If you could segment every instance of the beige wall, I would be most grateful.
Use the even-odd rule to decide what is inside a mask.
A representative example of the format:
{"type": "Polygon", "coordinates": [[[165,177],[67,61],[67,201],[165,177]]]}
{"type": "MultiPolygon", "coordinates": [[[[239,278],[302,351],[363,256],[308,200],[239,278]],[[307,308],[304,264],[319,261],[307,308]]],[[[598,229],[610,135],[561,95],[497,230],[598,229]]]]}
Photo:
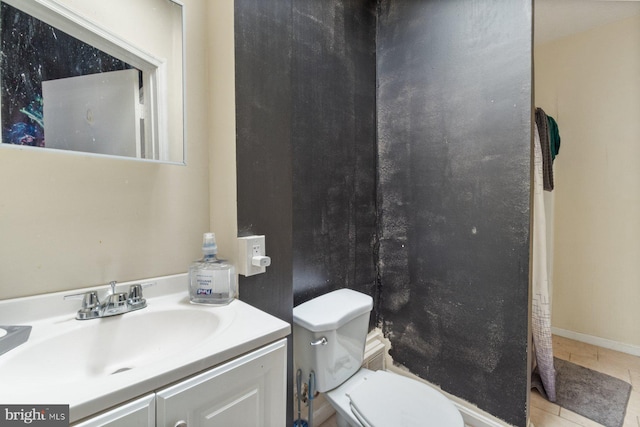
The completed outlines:
{"type": "Polygon", "coordinates": [[[229,245],[235,243],[231,237],[235,232],[235,164],[232,104],[233,69],[227,61],[207,60],[207,53],[216,54],[207,31],[225,28],[222,52],[233,54],[233,36],[229,34],[228,9],[223,16],[208,10],[232,6],[233,1],[184,0],[186,14],[187,108],[187,166],[181,166],[0,147],[0,241],[0,299],[85,287],[113,280],[122,281],[185,272],[192,260],[200,256],[201,234],[211,228],[222,235],[221,254],[232,255],[229,245]],[[226,168],[209,168],[209,161],[218,166],[217,153],[225,153],[226,168]],[[212,92],[220,88],[222,81],[231,86],[219,97],[212,92]],[[212,203],[220,195],[222,204],[212,203]],[[211,112],[216,112],[216,117],[210,121],[211,112]]]}
{"type": "Polygon", "coordinates": [[[216,234],[221,253],[226,258],[236,262],[237,241],[236,145],[235,98],[234,9],[234,0],[207,1],[209,26],[208,43],[208,89],[210,111],[208,120],[211,145],[209,160],[211,181],[210,196],[211,228],[216,234]]]}
{"type": "Polygon", "coordinates": [[[535,103],[558,121],[562,140],[560,154],[555,163],[555,227],[552,323],[553,327],[640,347],[640,193],[640,16],[543,45],[535,48],[535,103]]]}

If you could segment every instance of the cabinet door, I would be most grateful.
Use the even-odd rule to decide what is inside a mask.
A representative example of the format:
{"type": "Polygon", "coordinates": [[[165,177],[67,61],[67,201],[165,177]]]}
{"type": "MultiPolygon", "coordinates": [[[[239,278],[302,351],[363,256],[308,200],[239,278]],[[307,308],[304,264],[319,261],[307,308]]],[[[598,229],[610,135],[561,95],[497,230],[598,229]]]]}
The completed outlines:
{"type": "Polygon", "coordinates": [[[177,425],[192,427],[261,427],[284,426],[286,422],[286,338],[184,381],[161,391],[156,394],[157,422],[158,427],[173,427],[177,425]]]}
{"type": "Polygon", "coordinates": [[[151,394],[143,397],[117,407],[106,412],[81,422],[72,425],[75,427],[155,427],[155,394],[151,394]]]}

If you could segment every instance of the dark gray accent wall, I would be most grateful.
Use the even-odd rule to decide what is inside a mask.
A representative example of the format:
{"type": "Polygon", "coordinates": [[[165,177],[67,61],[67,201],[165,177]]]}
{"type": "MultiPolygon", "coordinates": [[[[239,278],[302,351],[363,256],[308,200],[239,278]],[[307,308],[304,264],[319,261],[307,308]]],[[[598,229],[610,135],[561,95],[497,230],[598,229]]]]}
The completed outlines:
{"type": "Polygon", "coordinates": [[[375,296],[377,284],[374,254],[376,225],[375,46],[375,0],[343,0],[337,1],[295,0],[293,11],[292,91],[293,107],[292,132],[293,167],[293,272],[295,305],[332,290],[349,287],[375,296]]]}
{"type": "MultiPolygon", "coordinates": [[[[310,0],[235,0],[238,215],[239,235],[265,234],[272,263],[266,274],[240,279],[240,299],[288,321],[292,322],[293,292],[297,304],[333,289],[352,287],[371,294],[377,290],[374,252],[376,224],[375,65],[375,0],[320,1],[310,0]]],[[[289,403],[292,403],[291,353],[289,359],[289,403]]]]}
{"type": "Polygon", "coordinates": [[[239,236],[265,233],[268,251],[272,259],[272,264],[265,274],[248,277],[240,276],[240,295],[242,299],[284,320],[291,321],[293,300],[292,271],[292,208],[291,117],[290,56],[291,51],[290,26],[291,3],[283,0],[236,0],[235,5],[235,28],[244,29],[235,33],[236,52],[237,187],[239,236]]]}
{"type": "MultiPolygon", "coordinates": [[[[238,223],[239,235],[266,234],[266,244],[272,263],[265,274],[248,277],[240,276],[239,286],[241,299],[288,322],[292,322],[293,291],[292,268],[292,181],[290,61],[291,49],[291,0],[235,0],[236,117],[237,183],[238,223]]],[[[292,364],[292,343],[289,339],[288,354],[288,391],[287,426],[293,425],[292,364]]]]}
{"type": "Polygon", "coordinates": [[[235,0],[238,215],[239,235],[268,234],[267,246],[274,262],[265,275],[241,279],[241,298],[254,300],[267,307],[268,311],[288,320],[292,307],[283,302],[273,307],[274,297],[280,302],[279,289],[293,285],[296,304],[333,289],[351,287],[373,295],[376,290],[375,246],[376,242],[376,211],[375,40],[376,5],[374,0],[319,1],[315,0],[235,0]],[[281,264],[289,276],[280,284],[267,280],[281,264]],[[286,263],[275,256],[273,245],[279,241],[288,246],[286,263]]]}
{"type": "MultiPolygon", "coordinates": [[[[266,234],[268,250],[273,262],[266,274],[240,279],[240,298],[289,322],[293,306],[332,289],[350,287],[374,296],[376,311],[371,320],[382,326],[393,346],[392,355],[397,363],[512,424],[525,426],[528,385],[529,180],[531,124],[531,0],[235,0],[238,215],[239,235],[266,234]]],[[[292,377],[290,352],[289,389],[291,403],[292,377]]]]}
{"type": "Polygon", "coordinates": [[[378,128],[381,297],[378,302],[385,334],[391,339],[393,361],[409,368],[412,372],[512,424],[525,427],[528,390],[528,364],[529,268],[531,99],[531,2],[526,0],[447,0],[380,0],[378,18],[378,128]]]}

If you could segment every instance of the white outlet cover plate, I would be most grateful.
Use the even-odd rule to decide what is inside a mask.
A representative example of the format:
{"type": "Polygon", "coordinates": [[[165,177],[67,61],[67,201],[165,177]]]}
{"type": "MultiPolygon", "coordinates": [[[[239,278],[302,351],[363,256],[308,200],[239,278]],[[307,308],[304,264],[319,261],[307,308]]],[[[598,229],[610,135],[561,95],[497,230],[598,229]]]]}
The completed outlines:
{"type": "Polygon", "coordinates": [[[238,261],[238,274],[246,276],[252,276],[266,272],[266,267],[261,267],[252,265],[252,258],[255,256],[266,256],[265,241],[265,235],[255,235],[253,236],[247,236],[238,238],[238,248],[239,252],[238,261]]]}

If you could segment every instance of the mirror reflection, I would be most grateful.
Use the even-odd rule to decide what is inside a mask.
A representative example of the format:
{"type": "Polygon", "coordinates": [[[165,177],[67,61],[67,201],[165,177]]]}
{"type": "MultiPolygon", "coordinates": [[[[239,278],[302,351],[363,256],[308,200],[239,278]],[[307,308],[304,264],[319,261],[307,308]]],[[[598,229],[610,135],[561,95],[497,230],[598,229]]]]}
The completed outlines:
{"type": "Polygon", "coordinates": [[[142,27],[131,28],[114,23],[115,16],[97,23],[82,13],[52,1],[10,0],[0,2],[0,86],[2,101],[0,112],[3,145],[24,146],[173,162],[183,162],[182,6],[170,0],[142,0],[141,5],[158,17],[157,24],[143,27],[151,34],[131,36],[142,27]]]}

